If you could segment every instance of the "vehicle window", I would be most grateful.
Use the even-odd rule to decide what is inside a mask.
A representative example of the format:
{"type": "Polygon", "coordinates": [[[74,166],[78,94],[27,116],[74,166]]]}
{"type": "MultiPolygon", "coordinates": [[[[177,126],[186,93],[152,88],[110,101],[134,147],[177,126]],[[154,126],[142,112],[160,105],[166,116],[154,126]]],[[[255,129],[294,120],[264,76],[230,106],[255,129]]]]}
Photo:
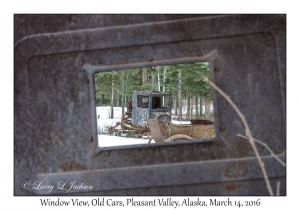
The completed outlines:
{"type": "Polygon", "coordinates": [[[139,96],[141,95],[137,96],[137,107],[144,108],[148,108],[148,104],[149,98],[148,96],[139,96]]]}

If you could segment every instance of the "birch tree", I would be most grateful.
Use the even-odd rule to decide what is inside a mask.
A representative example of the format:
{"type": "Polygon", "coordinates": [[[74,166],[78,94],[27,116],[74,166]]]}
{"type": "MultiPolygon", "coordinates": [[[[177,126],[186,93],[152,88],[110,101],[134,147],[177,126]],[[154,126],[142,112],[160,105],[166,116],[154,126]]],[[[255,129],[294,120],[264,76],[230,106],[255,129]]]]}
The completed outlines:
{"type": "Polygon", "coordinates": [[[182,121],[182,102],[181,98],[182,82],[182,70],[180,69],[178,69],[178,102],[179,116],[179,120],[182,121]]]}

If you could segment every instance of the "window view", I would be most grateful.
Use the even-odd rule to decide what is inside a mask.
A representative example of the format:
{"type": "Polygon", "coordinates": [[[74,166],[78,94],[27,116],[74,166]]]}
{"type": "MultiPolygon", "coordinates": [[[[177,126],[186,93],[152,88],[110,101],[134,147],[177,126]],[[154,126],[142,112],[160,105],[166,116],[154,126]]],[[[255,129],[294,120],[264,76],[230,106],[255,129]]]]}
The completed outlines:
{"type": "Polygon", "coordinates": [[[97,123],[98,139],[99,147],[107,147],[139,144],[160,143],[176,141],[191,141],[195,139],[210,138],[214,137],[214,121],[212,97],[210,87],[202,78],[203,75],[209,78],[210,75],[208,63],[204,62],[190,63],[137,68],[105,72],[101,72],[94,74],[97,123]]]}
{"type": "Polygon", "coordinates": [[[137,107],[146,108],[148,108],[148,101],[149,97],[148,96],[144,96],[138,95],[137,98],[137,107]]]}

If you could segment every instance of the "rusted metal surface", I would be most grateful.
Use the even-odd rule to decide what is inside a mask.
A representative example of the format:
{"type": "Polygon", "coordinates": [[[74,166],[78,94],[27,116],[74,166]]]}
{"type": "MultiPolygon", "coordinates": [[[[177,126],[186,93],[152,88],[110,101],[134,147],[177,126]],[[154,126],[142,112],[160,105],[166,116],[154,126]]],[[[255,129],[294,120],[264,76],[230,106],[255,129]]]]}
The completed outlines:
{"type": "Polygon", "coordinates": [[[167,121],[165,121],[155,120],[150,118],[148,119],[147,119],[149,127],[151,132],[151,136],[155,141],[156,142],[164,142],[168,139],[169,139],[174,135],[178,134],[182,134],[192,138],[193,139],[197,139],[210,138],[214,137],[215,133],[214,132],[214,125],[212,124],[209,125],[205,124],[175,124],[171,122],[167,121]]]}
{"type": "Polygon", "coordinates": [[[177,140],[177,139],[182,140],[192,140],[193,138],[187,135],[181,134],[175,134],[171,136],[164,141],[165,142],[169,142],[177,140]]]}
{"type": "Polygon", "coordinates": [[[110,126],[108,130],[109,130],[110,135],[118,133],[126,133],[130,132],[132,133],[136,133],[136,135],[145,133],[149,131],[149,128],[140,126],[134,126],[130,124],[132,123],[126,123],[126,119],[124,120],[121,119],[121,122],[117,122],[115,126],[110,126]],[[118,128],[119,125],[122,128],[118,128]]]}
{"type": "MultiPolygon", "coordinates": [[[[246,181],[259,179],[261,176],[258,165],[255,158],[244,158],[240,159],[232,159],[203,162],[192,162],[188,163],[148,166],[136,167],[132,167],[125,170],[121,168],[84,171],[46,174],[37,174],[35,179],[39,180],[43,180],[53,186],[61,180],[85,180],[85,185],[90,186],[94,186],[92,190],[88,189],[84,190],[74,190],[73,193],[78,193],[113,190],[121,189],[149,188],[161,186],[174,186],[180,181],[182,185],[189,185],[210,183],[212,188],[216,186],[215,190],[211,189],[209,190],[218,194],[223,195],[231,191],[231,195],[238,191],[243,192],[251,191],[253,186],[249,186],[244,189],[240,189],[237,184],[246,181]],[[138,173],[138,177],[148,177],[147,181],[143,181],[136,177],[138,173]],[[227,186],[216,182],[222,178],[222,182],[227,183],[227,186]],[[227,189],[223,191],[220,189],[222,185],[227,189]],[[257,171],[257,173],[249,173],[252,171],[257,171]]],[[[269,175],[270,179],[277,178],[281,178],[286,173],[282,170],[270,170],[269,175]]],[[[58,189],[54,189],[53,191],[45,190],[38,191],[38,194],[69,194],[70,192],[64,192],[58,189]]],[[[280,165],[277,161],[269,157],[264,157],[263,161],[268,164],[267,168],[280,165]]],[[[259,191],[262,195],[267,192],[263,186],[260,186],[259,191]]],[[[279,158],[284,158],[281,154],[279,158]]],[[[276,184],[273,180],[272,185],[276,184]]]]}
{"type": "Polygon", "coordinates": [[[213,121],[209,120],[197,119],[192,119],[191,122],[193,124],[207,125],[214,124],[213,121]]]}
{"type": "MultiPolygon", "coordinates": [[[[250,145],[235,134],[244,134],[244,128],[237,115],[224,99],[213,91],[213,97],[215,116],[215,137],[210,139],[139,146],[131,146],[103,149],[99,148],[96,130],[95,113],[92,72],[87,71],[86,66],[93,65],[95,71],[102,71],[188,62],[209,61],[212,80],[235,102],[247,119],[253,136],[269,146],[281,160],[286,161],[286,19],[284,15],[220,15],[216,16],[190,15],[185,16],[171,15],[83,15],[15,15],[14,78],[14,195],[49,194],[49,192],[21,188],[24,181],[42,181],[55,184],[59,180],[72,180],[96,186],[93,191],[68,192],[83,195],[263,195],[267,194],[261,173],[250,145]]],[[[269,153],[262,145],[257,145],[274,189],[277,180],[281,180],[280,195],[286,195],[286,170],[269,153]]],[[[67,194],[56,190],[50,194],[67,194]]]]}

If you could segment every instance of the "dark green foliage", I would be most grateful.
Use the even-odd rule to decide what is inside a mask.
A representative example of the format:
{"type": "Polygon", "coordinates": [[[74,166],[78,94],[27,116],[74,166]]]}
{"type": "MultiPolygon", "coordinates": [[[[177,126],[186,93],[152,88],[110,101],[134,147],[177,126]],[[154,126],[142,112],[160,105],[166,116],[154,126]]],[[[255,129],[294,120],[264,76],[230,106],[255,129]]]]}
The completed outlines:
{"type": "Polygon", "coordinates": [[[166,92],[171,92],[176,98],[178,89],[178,70],[181,69],[182,73],[182,97],[184,100],[187,96],[187,93],[190,92],[192,97],[197,95],[203,98],[211,99],[211,90],[209,85],[202,80],[202,74],[209,78],[209,67],[208,63],[202,62],[195,62],[197,63],[176,64],[157,67],[147,67],[146,83],[142,84],[143,73],[141,68],[123,70],[104,72],[96,73],[94,77],[95,81],[95,88],[96,106],[106,106],[111,105],[112,86],[113,84],[114,98],[115,101],[123,95],[130,100],[133,90],[149,90],[158,91],[159,89],[162,91],[164,86],[166,92]],[[161,87],[157,87],[159,83],[161,87]]]}
{"type": "Polygon", "coordinates": [[[164,67],[167,68],[166,90],[170,92],[175,93],[177,92],[178,84],[178,70],[181,69],[182,71],[182,81],[183,93],[185,94],[189,91],[191,91],[191,94],[200,96],[204,98],[211,99],[211,91],[210,87],[202,78],[203,75],[209,78],[210,76],[209,67],[208,63],[204,62],[195,62],[197,63],[178,64],[166,66],[164,67]]]}

